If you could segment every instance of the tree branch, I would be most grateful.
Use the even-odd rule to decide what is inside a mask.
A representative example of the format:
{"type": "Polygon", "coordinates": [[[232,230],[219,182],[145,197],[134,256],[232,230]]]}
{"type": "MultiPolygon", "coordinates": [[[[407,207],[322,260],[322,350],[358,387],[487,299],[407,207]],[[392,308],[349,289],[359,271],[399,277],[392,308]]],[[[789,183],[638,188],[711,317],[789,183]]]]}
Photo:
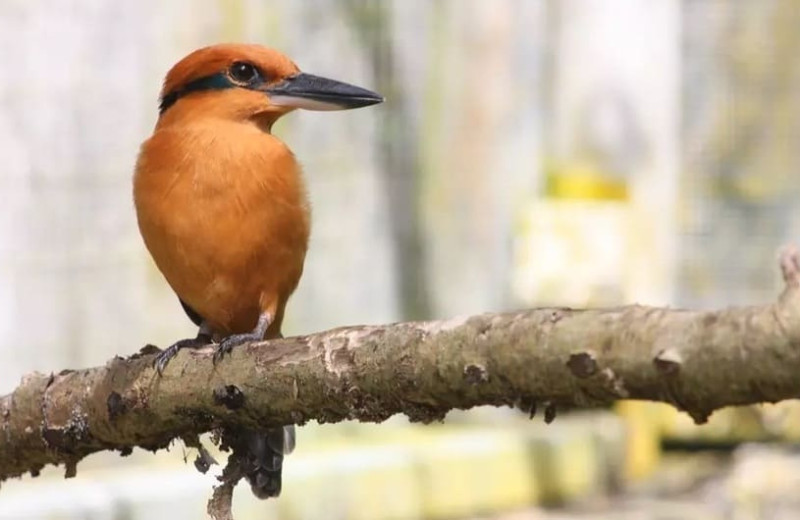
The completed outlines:
{"type": "Polygon", "coordinates": [[[98,450],[117,450],[126,455],[135,446],[157,451],[176,437],[191,439],[199,433],[223,427],[271,426],[309,421],[336,422],[349,418],[376,423],[401,412],[418,422],[439,421],[448,410],[483,405],[512,405],[529,411],[541,402],[547,419],[552,419],[556,407],[598,405],[625,398],[668,402],[687,412],[701,424],[713,411],[724,406],[777,401],[800,396],[800,256],[794,248],[781,255],[780,264],[787,287],[776,304],[706,312],[634,306],[595,310],[539,309],[438,321],[347,327],[311,335],[243,345],[215,366],[211,361],[212,347],[179,353],[159,379],[153,369],[153,346],[129,358],[115,357],[104,366],[50,375],[36,373],[25,376],[16,391],[0,399],[0,480],[38,471],[46,464],[64,464],[70,477],[79,459],[98,450]]]}

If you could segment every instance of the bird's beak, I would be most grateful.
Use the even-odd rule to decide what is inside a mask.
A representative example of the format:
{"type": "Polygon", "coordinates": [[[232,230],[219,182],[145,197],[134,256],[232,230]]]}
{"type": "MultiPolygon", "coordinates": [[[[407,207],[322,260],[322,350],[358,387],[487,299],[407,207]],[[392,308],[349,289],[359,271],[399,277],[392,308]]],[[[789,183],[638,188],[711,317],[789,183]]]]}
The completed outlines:
{"type": "Polygon", "coordinates": [[[378,94],[366,89],[334,80],[305,73],[297,73],[266,89],[272,105],[323,111],[340,110],[364,107],[383,102],[384,98],[378,94]]]}

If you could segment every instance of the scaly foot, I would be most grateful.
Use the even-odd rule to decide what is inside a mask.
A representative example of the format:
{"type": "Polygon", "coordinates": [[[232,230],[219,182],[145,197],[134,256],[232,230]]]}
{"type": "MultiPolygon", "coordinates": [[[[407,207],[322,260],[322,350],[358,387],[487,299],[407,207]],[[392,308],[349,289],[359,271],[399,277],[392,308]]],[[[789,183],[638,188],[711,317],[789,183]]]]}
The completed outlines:
{"type": "Polygon", "coordinates": [[[155,356],[154,365],[159,377],[169,362],[181,349],[188,348],[196,349],[210,344],[212,340],[211,335],[201,330],[195,338],[181,339],[155,356]]]}
{"type": "Polygon", "coordinates": [[[250,342],[262,340],[272,320],[269,313],[265,312],[260,314],[256,326],[251,332],[247,333],[234,334],[223,339],[216,350],[213,355],[213,360],[214,364],[221,360],[225,355],[230,353],[234,347],[250,342]]]}

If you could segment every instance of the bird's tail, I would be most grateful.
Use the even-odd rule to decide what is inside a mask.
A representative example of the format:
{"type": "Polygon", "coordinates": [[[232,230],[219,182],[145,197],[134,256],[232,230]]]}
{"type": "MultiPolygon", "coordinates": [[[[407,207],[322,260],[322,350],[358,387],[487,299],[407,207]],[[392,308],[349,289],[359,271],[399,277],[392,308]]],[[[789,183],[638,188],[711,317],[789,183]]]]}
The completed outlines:
{"type": "Polygon", "coordinates": [[[281,489],[281,479],[283,458],[293,450],[295,445],[295,430],[293,425],[259,431],[249,430],[244,433],[247,445],[247,452],[245,464],[245,476],[255,496],[262,499],[279,496],[281,489]]]}

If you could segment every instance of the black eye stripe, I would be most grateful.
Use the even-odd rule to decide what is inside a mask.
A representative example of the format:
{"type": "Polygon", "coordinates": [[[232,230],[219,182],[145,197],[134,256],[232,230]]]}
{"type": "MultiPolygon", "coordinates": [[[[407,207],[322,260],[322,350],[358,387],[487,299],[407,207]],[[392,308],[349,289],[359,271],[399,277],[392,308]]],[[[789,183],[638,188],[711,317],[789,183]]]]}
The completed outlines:
{"type": "Polygon", "coordinates": [[[216,90],[220,90],[237,87],[225,73],[219,73],[199,78],[190,82],[183,87],[172,91],[163,96],[159,105],[159,113],[162,114],[182,97],[193,92],[216,90]]]}
{"type": "Polygon", "coordinates": [[[160,100],[158,113],[162,114],[184,96],[193,92],[234,88],[244,88],[257,90],[266,82],[260,70],[249,62],[234,62],[227,70],[214,74],[196,79],[183,86],[165,94],[160,100]]]}

